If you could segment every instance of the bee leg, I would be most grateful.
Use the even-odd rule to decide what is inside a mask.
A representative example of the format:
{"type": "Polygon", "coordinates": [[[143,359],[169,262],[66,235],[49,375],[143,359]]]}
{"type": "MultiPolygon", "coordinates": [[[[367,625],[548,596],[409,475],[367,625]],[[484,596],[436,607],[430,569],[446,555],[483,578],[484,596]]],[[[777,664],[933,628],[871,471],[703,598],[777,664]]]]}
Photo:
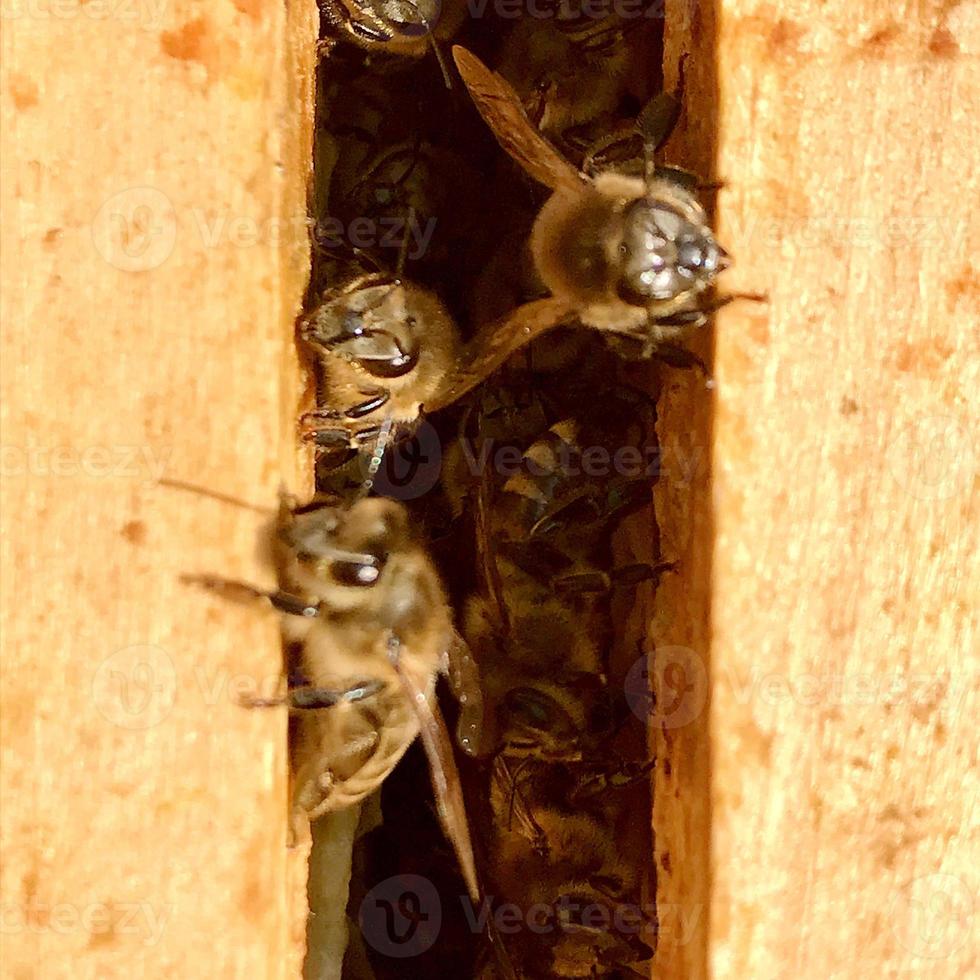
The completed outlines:
{"type": "Polygon", "coordinates": [[[361,394],[368,396],[368,400],[357,404],[346,410],[344,414],[346,418],[355,420],[360,419],[385,405],[389,401],[391,394],[389,389],[379,388],[360,389],[361,394]]]}
{"type": "Polygon", "coordinates": [[[647,563],[636,563],[627,565],[614,569],[611,575],[611,582],[614,587],[634,588],[645,581],[653,581],[655,589],[659,584],[661,577],[667,572],[676,570],[677,564],[673,562],[660,562],[655,565],[651,565],[647,563]]]}
{"type": "Polygon", "coordinates": [[[302,437],[305,442],[311,442],[317,447],[329,450],[336,450],[349,448],[351,443],[351,435],[345,428],[322,428],[312,427],[303,433],[302,437]]]}
{"type": "Polygon", "coordinates": [[[703,305],[696,309],[681,311],[667,316],[653,318],[650,322],[656,326],[668,326],[697,328],[703,326],[711,315],[736,300],[743,299],[763,303],[768,302],[768,295],[760,293],[743,293],[739,292],[714,296],[703,305]]]}
{"type": "Polygon", "coordinates": [[[359,446],[369,442],[377,442],[382,430],[382,426],[371,426],[356,431],[353,436],[354,439],[359,446]]]}
{"type": "Polygon", "coordinates": [[[331,426],[322,424],[326,422],[340,422],[345,418],[344,413],[336,409],[328,407],[318,407],[301,415],[298,423],[302,439],[306,442],[311,442],[320,447],[330,449],[348,448],[351,443],[349,431],[338,425],[331,426]]]}
{"type": "Polygon", "coordinates": [[[669,366],[683,370],[698,370],[709,382],[712,378],[711,373],[703,359],[699,356],[686,348],[670,343],[659,343],[654,346],[649,356],[653,357],[669,366]]]}
{"type": "Polygon", "coordinates": [[[311,604],[296,596],[280,591],[271,591],[263,590],[244,582],[207,575],[181,575],[180,580],[186,584],[197,585],[211,591],[221,594],[224,598],[241,603],[253,603],[258,600],[267,601],[277,610],[286,614],[310,618],[318,614],[318,606],[311,604]]]}
{"type": "Polygon", "coordinates": [[[301,425],[311,424],[317,421],[326,420],[338,420],[343,418],[343,414],[339,410],[327,407],[318,407],[301,415],[299,421],[301,425]]]}
{"type": "Polygon", "coordinates": [[[600,571],[580,572],[555,578],[552,583],[556,590],[567,594],[596,595],[608,594],[615,587],[633,588],[645,581],[652,581],[657,585],[663,573],[675,569],[676,564],[664,562],[652,566],[646,563],[635,563],[616,568],[609,574],[600,571]]]}
{"type": "Polygon", "coordinates": [[[332,707],[342,702],[353,702],[362,700],[376,694],[384,685],[377,680],[358,684],[346,690],[339,690],[306,685],[290,688],[284,696],[275,698],[243,698],[240,702],[241,706],[253,708],[287,706],[294,711],[319,710],[332,707]]]}
{"type": "Polygon", "coordinates": [[[337,38],[325,37],[320,39],[316,42],[315,49],[318,61],[329,57],[330,53],[337,44],[337,38]]]}
{"type": "Polygon", "coordinates": [[[341,702],[352,703],[367,699],[378,693],[386,685],[381,681],[374,680],[360,682],[346,689],[339,692],[324,688],[313,687],[315,686],[294,688],[289,691],[290,707],[296,710],[316,710],[323,707],[330,707],[341,702]]]}
{"type": "Polygon", "coordinates": [[[574,595],[602,595],[609,592],[612,584],[609,575],[600,571],[574,573],[554,578],[552,584],[556,591],[574,595]]]}

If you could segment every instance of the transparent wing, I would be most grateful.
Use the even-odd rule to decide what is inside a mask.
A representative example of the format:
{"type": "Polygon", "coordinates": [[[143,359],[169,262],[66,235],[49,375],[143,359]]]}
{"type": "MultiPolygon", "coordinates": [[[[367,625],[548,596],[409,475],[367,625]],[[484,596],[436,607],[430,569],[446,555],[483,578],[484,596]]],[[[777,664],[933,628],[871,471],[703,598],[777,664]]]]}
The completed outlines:
{"type": "Polygon", "coordinates": [[[583,180],[577,170],[547,141],[530,121],[517,94],[507,81],[484,65],[480,59],[464,48],[454,45],[453,55],[461,76],[478,110],[502,147],[531,177],[553,190],[563,186],[581,187],[583,180]]]}
{"type": "Polygon", "coordinates": [[[446,378],[441,388],[424,406],[426,412],[434,412],[451,404],[474,388],[500,367],[514,353],[548,331],[575,318],[575,309],[569,304],[552,296],[524,304],[502,317],[482,327],[467,345],[457,369],[446,378]]]}
{"type": "Polygon", "coordinates": [[[475,904],[480,903],[480,891],[477,878],[476,865],[459,775],[448,730],[438,708],[417,685],[409,674],[396,663],[395,668],[403,688],[418,717],[423,745],[428,761],[440,822],[457,855],[470,897],[475,904]]]}
{"type": "Polygon", "coordinates": [[[457,743],[467,755],[476,756],[480,754],[484,708],[479,669],[466,642],[460,634],[454,630],[447,652],[447,676],[451,689],[459,704],[460,714],[456,734],[457,743]]]}

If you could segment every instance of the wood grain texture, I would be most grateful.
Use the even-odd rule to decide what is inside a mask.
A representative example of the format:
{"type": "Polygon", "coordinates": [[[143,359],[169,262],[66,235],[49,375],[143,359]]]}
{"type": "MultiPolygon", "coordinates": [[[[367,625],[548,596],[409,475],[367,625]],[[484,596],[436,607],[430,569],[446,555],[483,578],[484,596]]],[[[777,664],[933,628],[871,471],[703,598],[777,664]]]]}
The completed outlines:
{"type": "MultiPolygon", "coordinates": [[[[694,949],[662,951],[658,976],[955,978],[976,974],[980,851],[977,844],[977,565],[978,216],[976,108],[980,101],[980,12],[976,3],[794,2],[770,3],[723,0],[717,10],[681,1],[668,23],[669,64],[689,49],[688,125],[676,146],[693,157],[713,148],[699,141],[697,114],[716,119],[719,236],[737,259],[728,287],[768,291],[767,307],[734,306],[717,318],[715,417],[710,445],[713,541],[708,552],[689,550],[696,584],[704,561],[711,569],[709,636],[684,626],[664,636],[692,647],[706,665],[710,685],[704,710],[672,740],[691,784],[710,778],[710,807],[669,797],[667,780],[658,778],[658,853],[671,846],[671,874],[661,873],[661,898],[710,911],[694,949]]],[[[684,433],[687,401],[684,395],[664,412],[663,429],[684,433]]],[[[679,585],[680,610],[699,600],[679,585]]],[[[662,491],[668,507],[683,495],[662,491]]]]}
{"type": "Polygon", "coordinates": [[[286,850],[286,719],[282,713],[244,710],[236,696],[276,682],[282,660],[275,616],[232,606],[177,581],[181,573],[206,571],[270,583],[273,575],[256,544],[265,519],[258,513],[157,484],[165,476],[273,507],[282,480],[301,490],[293,429],[298,380],[291,328],[309,269],[304,215],[309,162],[315,5],[237,1],[206,4],[144,1],[132,4],[7,4],[3,16],[2,508],[3,646],[2,723],[4,976],[13,978],[202,977],[297,977],[300,970],[305,909],[304,853],[286,850]]]}

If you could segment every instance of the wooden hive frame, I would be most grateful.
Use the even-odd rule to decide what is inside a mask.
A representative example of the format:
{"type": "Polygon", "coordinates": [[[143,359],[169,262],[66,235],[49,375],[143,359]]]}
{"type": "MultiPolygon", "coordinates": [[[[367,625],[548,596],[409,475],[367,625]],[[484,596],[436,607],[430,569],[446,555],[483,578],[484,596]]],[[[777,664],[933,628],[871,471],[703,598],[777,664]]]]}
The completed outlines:
{"type": "MultiPolygon", "coordinates": [[[[975,972],[976,841],[967,828],[975,818],[976,564],[977,216],[975,108],[980,27],[975,4],[726,0],[667,0],[669,82],[681,50],[690,50],[687,114],[671,154],[726,181],[717,205],[719,234],[738,258],[732,285],[769,292],[768,306],[733,308],[718,316],[714,403],[682,377],[664,396],[662,424],[668,470],[657,503],[667,524],[690,531],[674,542],[684,572],[666,580],[653,633],[662,650],[688,648],[703,666],[705,700],[658,727],[655,817],[662,925],[658,977],[837,975],[955,977],[975,972]]],[[[303,491],[309,467],[295,452],[293,421],[302,383],[291,338],[309,264],[303,216],[310,152],[314,3],[66,3],[5,6],[3,44],[2,266],[3,482],[3,973],[12,977],[299,976],[305,923],[305,848],[287,851],[285,725],[281,713],[242,712],[234,692],[279,672],[276,622],[180,586],[182,571],[214,571],[256,580],[270,574],[255,547],[260,515],[156,485],[163,474],[265,505],[283,481],[303,491]]]]}

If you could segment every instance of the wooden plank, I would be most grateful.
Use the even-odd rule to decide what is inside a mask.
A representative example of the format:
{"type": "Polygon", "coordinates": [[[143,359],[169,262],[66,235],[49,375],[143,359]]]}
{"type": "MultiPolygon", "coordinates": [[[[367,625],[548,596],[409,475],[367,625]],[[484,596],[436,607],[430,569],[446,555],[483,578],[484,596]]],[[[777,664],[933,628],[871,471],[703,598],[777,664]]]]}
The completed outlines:
{"type": "Polygon", "coordinates": [[[309,266],[304,217],[310,150],[314,3],[83,3],[17,4],[4,8],[3,57],[3,583],[2,788],[4,976],[13,977],[297,977],[306,911],[304,853],[286,850],[286,717],[240,708],[235,693],[274,683],[282,662],[275,617],[229,605],[178,582],[181,573],[207,571],[270,582],[273,573],[256,546],[265,518],[251,511],[157,484],[165,476],[273,507],[281,480],[303,490],[293,444],[298,377],[291,331],[309,266]]]}
{"type": "MultiPolygon", "coordinates": [[[[661,878],[661,898],[686,904],[689,915],[707,901],[706,932],[661,953],[659,976],[956,977],[975,974],[978,879],[976,738],[978,546],[976,530],[978,339],[976,107],[980,102],[980,18],[976,4],[722,0],[717,10],[680,1],[668,13],[670,64],[689,49],[688,126],[673,149],[694,162],[717,152],[719,234],[738,262],[728,287],[768,291],[767,307],[735,306],[718,317],[710,511],[688,506],[704,522],[691,524],[693,581],[700,586],[710,562],[710,630],[681,627],[665,635],[701,654],[710,679],[706,708],[673,740],[687,777],[675,802],[658,800],[660,843],[685,852],[661,878]],[[710,774],[710,801],[683,798],[710,774]]],[[[700,438],[706,430],[700,417],[685,426],[694,393],[669,406],[661,425],[700,438]]],[[[695,601],[677,585],[683,616],[695,601]]]]}

